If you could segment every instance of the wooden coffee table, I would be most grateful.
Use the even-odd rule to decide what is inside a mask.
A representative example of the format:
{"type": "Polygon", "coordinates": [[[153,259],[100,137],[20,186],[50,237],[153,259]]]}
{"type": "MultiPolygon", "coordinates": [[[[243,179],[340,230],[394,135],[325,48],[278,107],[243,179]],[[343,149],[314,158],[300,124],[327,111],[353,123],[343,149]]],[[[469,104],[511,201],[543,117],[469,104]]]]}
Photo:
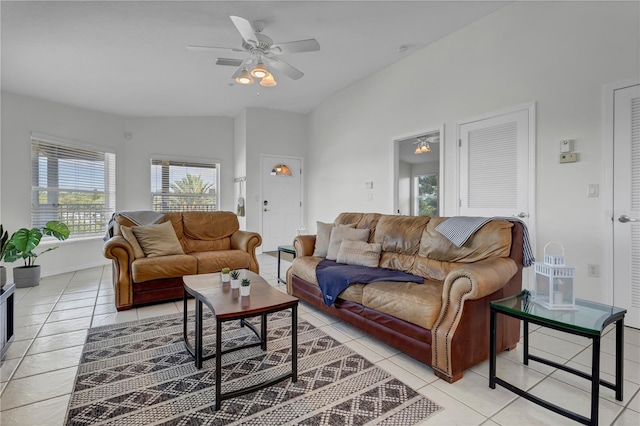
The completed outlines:
{"type": "Polygon", "coordinates": [[[183,276],[184,288],[183,336],[186,348],[194,358],[196,367],[201,368],[204,360],[216,357],[215,378],[215,409],[219,410],[223,400],[250,393],[272,385],[290,377],[293,382],[297,382],[297,311],[298,299],[283,293],[270,286],[262,277],[248,270],[241,270],[241,278],[247,278],[251,280],[250,296],[240,296],[239,289],[231,289],[230,282],[222,283],[220,273],[183,276]],[[221,376],[222,364],[221,359],[223,354],[251,347],[260,346],[263,351],[267,351],[267,314],[291,308],[291,343],[292,347],[291,372],[284,374],[262,383],[227,393],[221,393],[221,376]],[[222,351],[222,322],[240,320],[241,326],[250,328],[259,337],[260,341],[222,351]],[[203,356],[203,304],[210,309],[216,320],[216,352],[203,356]],[[187,325],[187,298],[189,294],[196,299],[195,314],[195,341],[193,346],[188,342],[187,325]],[[244,321],[245,318],[260,316],[260,332],[251,324],[244,321]]]}

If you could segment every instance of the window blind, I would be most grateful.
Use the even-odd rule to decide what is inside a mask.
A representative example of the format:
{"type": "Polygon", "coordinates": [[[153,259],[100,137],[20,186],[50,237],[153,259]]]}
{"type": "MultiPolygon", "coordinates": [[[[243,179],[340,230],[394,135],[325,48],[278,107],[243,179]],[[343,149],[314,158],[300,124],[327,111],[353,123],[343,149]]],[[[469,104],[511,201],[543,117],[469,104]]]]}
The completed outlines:
{"type": "Polygon", "coordinates": [[[41,227],[51,220],[58,220],[67,224],[71,232],[71,239],[80,236],[101,235],[105,232],[107,223],[115,209],[115,153],[81,147],[56,141],[32,137],[32,195],[31,222],[33,227],[41,227]]]}
{"type": "Polygon", "coordinates": [[[219,200],[218,187],[218,176],[219,164],[206,162],[186,161],[151,158],[151,202],[153,210],[165,212],[178,211],[218,211],[219,200]]]}

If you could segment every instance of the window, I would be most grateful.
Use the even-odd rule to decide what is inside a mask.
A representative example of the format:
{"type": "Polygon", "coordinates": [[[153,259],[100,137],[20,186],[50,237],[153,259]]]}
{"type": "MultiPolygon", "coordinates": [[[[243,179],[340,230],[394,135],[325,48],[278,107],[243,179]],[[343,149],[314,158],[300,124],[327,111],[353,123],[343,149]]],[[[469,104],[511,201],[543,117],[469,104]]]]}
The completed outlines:
{"type": "Polygon", "coordinates": [[[219,204],[218,181],[219,164],[212,162],[202,162],[171,160],[159,158],[151,158],[151,204],[154,211],[168,212],[177,211],[217,211],[219,204]]]}
{"type": "Polygon", "coordinates": [[[414,210],[418,216],[438,216],[438,175],[421,175],[414,178],[414,197],[415,203],[414,210]]]}
{"type": "Polygon", "coordinates": [[[106,229],[107,223],[115,209],[115,154],[78,145],[51,137],[37,137],[32,135],[32,194],[31,223],[33,227],[41,227],[51,220],[58,220],[67,224],[71,232],[71,238],[82,236],[103,235],[106,229]]]}

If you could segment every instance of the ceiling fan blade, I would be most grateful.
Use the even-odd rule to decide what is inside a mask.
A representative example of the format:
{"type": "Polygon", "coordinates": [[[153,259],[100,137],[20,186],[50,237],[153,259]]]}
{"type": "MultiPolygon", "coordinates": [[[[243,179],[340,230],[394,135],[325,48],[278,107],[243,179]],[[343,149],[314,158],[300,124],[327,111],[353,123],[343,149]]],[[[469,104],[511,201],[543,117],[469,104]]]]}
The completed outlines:
{"type": "Polygon", "coordinates": [[[189,50],[196,51],[202,51],[223,50],[227,50],[237,52],[242,52],[246,51],[244,49],[227,47],[208,46],[188,45],[185,47],[189,50]]]}
{"type": "Polygon", "coordinates": [[[253,46],[258,46],[258,40],[256,35],[250,22],[242,17],[234,16],[230,16],[231,19],[244,40],[249,44],[253,46]]]}
{"type": "Polygon", "coordinates": [[[293,80],[297,80],[304,76],[304,73],[282,60],[283,59],[267,56],[264,57],[264,58],[268,65],[272,68],[281,72],[285,74],[293,80]]]}
{"type": "Polygon", "coordinates": [[[276,44],[270,47],[270,51],[276,54],[282,54],[297,53],[317,51],[320,50],[320,45],[316,39],[308,39],[306,40],[302,40],[283,43],[276,44]]]}
{"type": "Polygon", "coordinates": [[[244,60],[239,59],[227,58],[222,58],[218,57],[216,63],[216,65],[234,66],[237,67],[243,64],[244,60]]]}

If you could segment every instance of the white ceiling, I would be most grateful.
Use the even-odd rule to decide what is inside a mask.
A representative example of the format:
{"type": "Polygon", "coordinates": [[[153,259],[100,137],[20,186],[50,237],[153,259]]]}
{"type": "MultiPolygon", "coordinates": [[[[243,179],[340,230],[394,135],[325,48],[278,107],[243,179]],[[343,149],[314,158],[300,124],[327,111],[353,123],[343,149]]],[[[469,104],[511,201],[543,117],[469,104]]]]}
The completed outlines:
{"type": "Polygon", "coordinates": [[[498,9],[507,2],[471,1],[467,2],[449,1],[253,1],[117,1],[41,1],[3,1],[1,5],[1,85],[6,91],[124,116],[235,116],[245,107],[264,107],[307,113],[329,95],[498,9]],[[244,59],[246,54],[222,51],[218,54],[189,51],[184,47],[189,44],[240,47],[241,39],[230,19],[232,14],[254,21],[264,21],[266,26],[263,32],[277,43],[312,38],[319,40],[321,51],[284,55],[283,59],[306,74],[302,79],[295,81],[274,73],[279,84],[273,88],[231,85],[235,68],[215,65],[216,56],[244,59]],[[399,53],[400,45],[408,45],[407,52],[399,53]]]}

